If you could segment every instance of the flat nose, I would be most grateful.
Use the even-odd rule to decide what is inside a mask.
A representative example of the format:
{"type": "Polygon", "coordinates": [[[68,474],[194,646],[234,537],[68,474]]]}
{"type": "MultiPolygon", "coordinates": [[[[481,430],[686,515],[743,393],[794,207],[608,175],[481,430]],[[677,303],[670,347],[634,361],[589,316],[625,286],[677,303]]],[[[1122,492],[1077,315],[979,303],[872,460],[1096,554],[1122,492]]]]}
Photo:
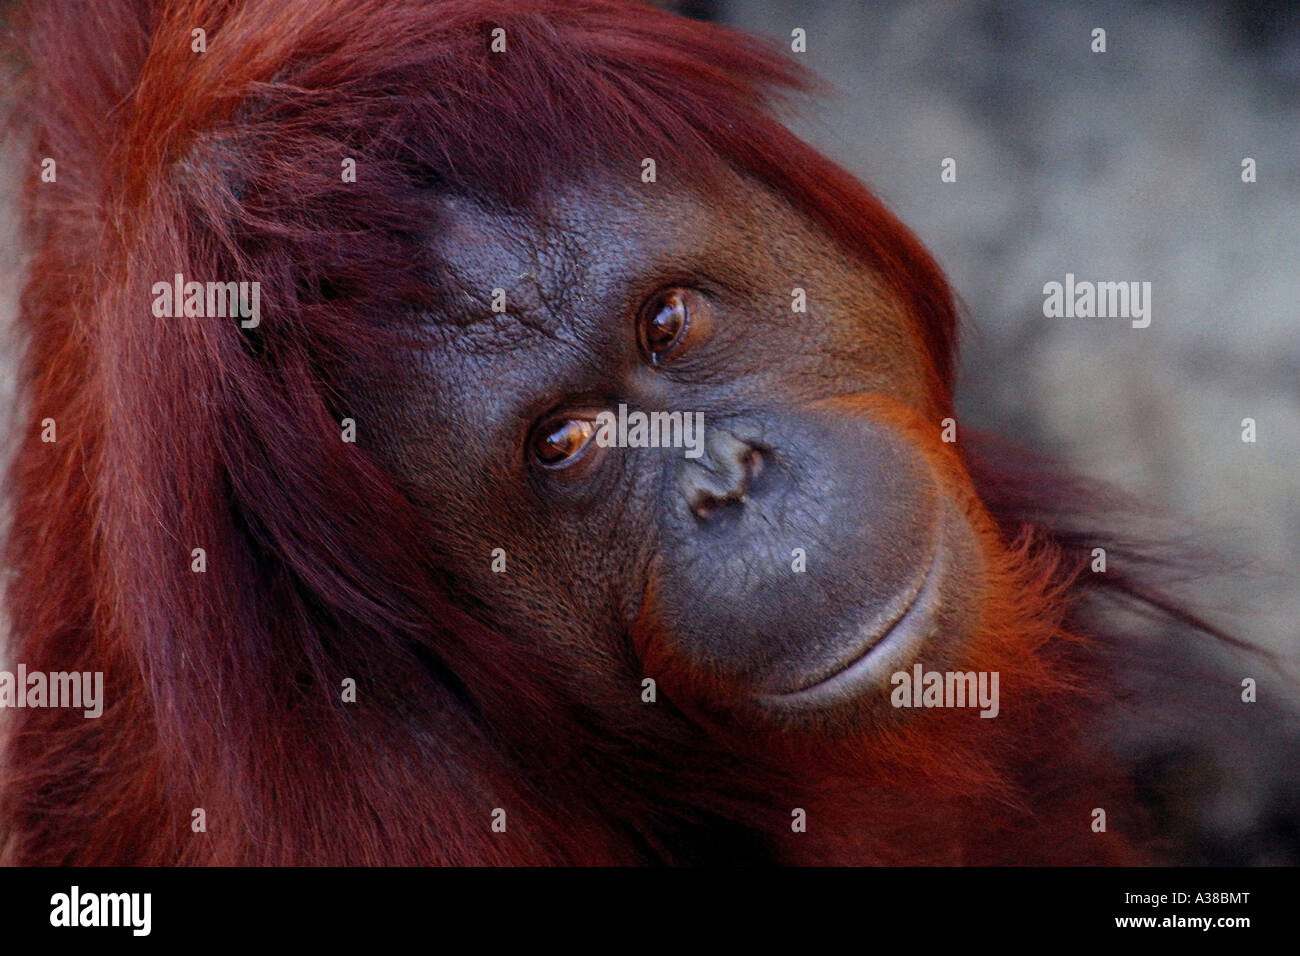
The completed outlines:
{"type": "Polygon", "coordinates": [[[706,454],[701,459],[685,461],[678,486],[691,510],[701,521],[711,519],[723,508],[738,508],[743,506],[754,482],[764,469],[763,455],[759,448],[722,429],[713,429],[708,432],[705,443],[706,454]]]}

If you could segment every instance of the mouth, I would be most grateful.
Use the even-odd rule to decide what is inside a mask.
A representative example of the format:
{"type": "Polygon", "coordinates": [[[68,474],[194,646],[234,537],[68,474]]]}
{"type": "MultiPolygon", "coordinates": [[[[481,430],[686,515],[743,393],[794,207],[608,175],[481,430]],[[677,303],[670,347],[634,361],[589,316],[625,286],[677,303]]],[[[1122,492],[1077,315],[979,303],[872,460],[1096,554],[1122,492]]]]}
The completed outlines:
{"type": "Polygon", "coordinates": [[[889,674],[915,659],[932,634],[938,615],[942,582],[945,575],[944,520],[941,518],[936,542],[926,572],[910,597],[892,619],[863,635],[854,652],[837,670],[807,686],[788,691],[760,695],[757,699],[761,706],[780,711],[821,709],[856,697],[866,688],[873,686],[887,687],[889,674]]]}

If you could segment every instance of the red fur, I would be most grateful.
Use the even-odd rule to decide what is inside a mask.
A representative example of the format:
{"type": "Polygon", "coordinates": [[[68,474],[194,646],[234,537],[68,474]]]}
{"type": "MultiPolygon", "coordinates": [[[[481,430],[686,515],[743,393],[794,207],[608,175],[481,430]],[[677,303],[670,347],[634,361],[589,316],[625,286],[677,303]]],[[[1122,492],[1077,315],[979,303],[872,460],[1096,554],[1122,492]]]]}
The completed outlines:
{"type": "MultiPolygon", "coordinates": [[[[34,256],[22,305],[27,430],[14,470],[9,600],[15,660],[34,670],[104,670],[108,708],[98,721],[56,708],[9,713],[0,815],[5,860],[24,863],[509,863],[692,860],[691,834],[769,833],[772,858],[808,862],[1098,862],[1124,857],[1112,837],[1089,831],[1091,807],[1119,808],[1122,791],[1082,742],[1102,664],[1068,625],[1078,556],[1009,507],[983,521],[994,585],[974,668],[1002,671],[1004,685],[1022,688],[994,722],[951,711],[839,747],[763,740],[770,764],[753,759],[756,741],[716,739],[661,710],[635,721],[604,701],[570,702],[552,692],[566,677],[455,610],[447,598],[456,576],[392,475],[337,434],[351,362],[379,369],[413,333],[403,319],[420,299],[429,176],[525,202],[548,179],[610,159],[636,164],[644,154],[706,182],[729,164],[775,187],[879,272],[912,314],[932,362],[932,390],[941,411],[950,408],[957,317],[945,279],[917,241],[859,184],[768,117],[770,95],[803,82],[781,54],[722,29],[616,3],[378,2],[319,0],[148,2],[33,3],[28,28],[32,156],[58,159],[59,182],[30,188],[27,220],[34,256]],[[262,326],[251,335],[232,322],[150,316],[151,283],[179,272],[200,280],[239,277],[263,282],[262,326]],[[788,834],[790,806],[805,805],[819,823],[801,838],[788,834]],[[518,56],[488,58],[488,31],[499,24],[518,56]],[[337,703],[343,675],[362,685],[356,706],[337,703]],[[492,808],[510,808],[508,839],[488,828],[492,808]],[[57,419],[59,443],[41,444],[39,421],[57,419]],[[357,183],[339,182],[343,156],[358,159],[357,183]],[[190,548],[207,549],[207,573],[190,572],[190,548]],[[206,29],[208,53],[190,52],[192,28],[206,29]],[[209,832],[191,833],[190,812],[205,808],[209,832]]],[[[969,464],[928,430],[915,439],[960,488],[969,464]]]]}

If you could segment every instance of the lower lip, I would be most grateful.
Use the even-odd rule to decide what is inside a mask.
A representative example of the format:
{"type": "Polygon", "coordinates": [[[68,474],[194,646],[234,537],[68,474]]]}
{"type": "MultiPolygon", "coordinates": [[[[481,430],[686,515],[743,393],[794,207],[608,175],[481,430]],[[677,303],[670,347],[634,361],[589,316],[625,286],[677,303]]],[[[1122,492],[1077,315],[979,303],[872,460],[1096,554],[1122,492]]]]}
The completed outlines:
{"type": "Polygon", "coordinates": [[[809,687],[792,692],[764,695],[759,698],[760,704],[781,709],[820,709],[832,703],[850,698],[865,687],[880,683],[885,675],[887,658],[901,659],[914,657],[930,634],[944,571],[944,539],[941,520],[940,531],[926,577],[908,608],[885,632],[863,648],[860,654],[841,670],[809,687]]]}

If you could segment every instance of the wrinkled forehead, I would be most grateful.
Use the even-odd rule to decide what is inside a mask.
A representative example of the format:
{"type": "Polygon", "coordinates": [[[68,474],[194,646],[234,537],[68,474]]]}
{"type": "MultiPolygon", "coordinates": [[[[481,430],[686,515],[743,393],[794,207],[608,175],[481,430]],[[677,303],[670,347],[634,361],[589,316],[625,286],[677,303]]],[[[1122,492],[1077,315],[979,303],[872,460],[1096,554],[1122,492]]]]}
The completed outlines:
{"type": "Polygon", "coordinates": [[[532,198],[527,206],[508,206],[487,198],[460,194],[441,197],[431,227],[430,243],[445,322],[463,335],[484,322],[498,334],[511,323],[546,334],[563,335],[565,323],[587,313],[616,287],[637,288],[640,277],[675,276],[684,281],[701,271],[748,288],[772,280],[773,253],[780,244],[811,247],[824,243],[809,221],[771,191],[735,173],[728,176],[726,192],[710,195],[698,184],[670,180],[642,183],[639,169],[634,167],[556,184],[532,198]]]}

